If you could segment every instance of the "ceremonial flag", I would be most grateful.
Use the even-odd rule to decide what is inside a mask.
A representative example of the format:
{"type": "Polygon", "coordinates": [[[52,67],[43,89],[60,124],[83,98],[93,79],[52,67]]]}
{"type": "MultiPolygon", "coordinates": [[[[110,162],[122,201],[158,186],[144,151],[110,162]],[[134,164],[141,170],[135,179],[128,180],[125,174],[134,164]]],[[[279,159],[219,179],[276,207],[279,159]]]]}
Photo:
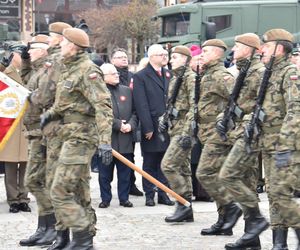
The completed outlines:
{"type": "Polygon", "coordinates": [[[29,91],[21,85],[0,71],[0,151],[2,150],[17,126],[25,111],[28,105],[27,97],[29,93],[29,91]]]}

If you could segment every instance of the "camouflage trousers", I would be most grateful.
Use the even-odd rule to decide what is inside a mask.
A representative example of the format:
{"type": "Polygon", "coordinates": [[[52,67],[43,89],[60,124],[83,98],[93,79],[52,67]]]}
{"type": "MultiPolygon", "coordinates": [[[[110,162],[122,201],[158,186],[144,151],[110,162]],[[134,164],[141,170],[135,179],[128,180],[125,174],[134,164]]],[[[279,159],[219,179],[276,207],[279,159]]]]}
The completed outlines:
{"type": "Polygon", "coordinates": [[[232,146],[230,145],[207,143],[203,147],[197,170],[196,175],[198,179],[203,186],[207,192],[216,202],[219,214],[223,215],[224,213],[222,206],[227,204],[231,202],[232,198],[228,191],[225,188],[223,184],[219,179],[219,174],[222,166],[228,155],[230,151],[232,146]]]}
{"type": "Polygon", "coordinates": [[[300,207],[297,203],[293,198],[293,191],[295,187],[299,186],[300,178],[300,163],[296,163],[289,166],[285,168],[280,169],[276,168],[275,163],[274,156],[275,152],[270,152],[263,151],[264,166],[266,183],[266,188],[268,196],[269,202],[269,208],[271,224],[272,228],[285,228],[292,227],[296,229],[300,229],[300,207]]]}
{"type": "Polygon", "coordinates": [[[169,183],[172,190],[187,199],[192,199],[192,185],[191,176],[190,161],[191,149],[183,150],[178,144],[179,136],[176,135],[171,138],[170,143],[164,156],[161,164],[162,170],[169,183]]]}
{"type": "Polygon", "coordinates": [[[25,173],[24,182],[25,187],[35,196],[37,204],[38,210],[38,216],[44,216],[53,213],[53,207],[50,198],[49,190],[46,187],[46,151],[45,146],[42,145],[42,137],[34,137],[29,139],[28,161],[25,173]]]}
{"type": "Polygon", "coordinates": [[[54,177],[50,192],[52,202],[55,209],[55,214],[59,222],[60,220],[66,228],[71,228],[74,232],[81,231],[89,227],[90,232],[95,235],[95,229],[96,219],[95,210],[91,207],[90,187],[89,183],[90,177],[90,165],[91,159],[96,149],[94,145],[86,141],[75,138],[70,138],[62,142],[62,147],[59,154],[58,161],[55,167],[54,177]]]}
{"type": "Polygon", "coordinates": [[[258,163],[257,165],[258,154],[257,150],[249,154],[246,152],[244,138],[239,138],[235,143],[222,166],[220,171],[219,178],[225,187],[230,193],[234,200],[240,204],[243,208],[245,214],[247,207],[253,208],[258,206],[258,197],[256,193],[256,189],[258,177],[258,163]]]}

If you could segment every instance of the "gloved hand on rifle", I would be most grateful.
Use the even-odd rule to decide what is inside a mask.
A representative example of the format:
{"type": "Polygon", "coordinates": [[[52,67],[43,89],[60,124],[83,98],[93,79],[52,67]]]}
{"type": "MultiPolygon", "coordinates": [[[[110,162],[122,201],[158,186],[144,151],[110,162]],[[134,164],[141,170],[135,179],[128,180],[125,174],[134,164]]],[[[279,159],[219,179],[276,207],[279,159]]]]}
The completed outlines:
{"type": "Polygon", "coordinates": [[[14,56],[14,54],[12,53],[8,56],[10,57],[4,57],[6,56],[3,57],[0,63],[6,68],[9,66],[14,56]]]}
{"type": "Polygon", "coordinates": [[[26,47],[22,47],[21,50],[22,51],[21,54],[21,58],[24,59],[29,59],[30,57],[30,55],[28,51],[30,50],[30,43],[28,43],[26,47]]]}
{"type": "Polygon", "coordinates": [[[276,152],[275,157],[275,164],[276,168],[280,169],[286,167],[288,167],[290,163],[291,159],[291,154],[292,154],[290,150],[285,150],[287,151],[280,151],[276,152]]]}
{"type": "Polygon", "coordinates": [[[178,143],[180,147],[184,150],[187,150],[191,148],[192,146],[192,140],[190,136],[180,136],[178,139],[178,143]]]}
{"type": "Polygon", "coordinates": [[[226,127],[224,126],[222,120],[220,120],[216,122],[216,126],[217,132],[221,135],[226,135],[227,131],[226,127]]]}
{"type": "Polygon", "coordinates": [[[161,133],[163,133],[167,131],[168,127],[167,121],[166,123],[164,120],[164,119],[163,115],[159,117],[158,120],[159,124],[158,122],[158,131],[161,133]]]}
{"type": "Polygon", "coordinates": [[[98,148],[98,154],[100,158],[101,156],[102,162],[103,164],[108,166],[109,165],[110,165],[113,160],[112,149],[111,145],[105,144],[100,144],[98,148]]]}

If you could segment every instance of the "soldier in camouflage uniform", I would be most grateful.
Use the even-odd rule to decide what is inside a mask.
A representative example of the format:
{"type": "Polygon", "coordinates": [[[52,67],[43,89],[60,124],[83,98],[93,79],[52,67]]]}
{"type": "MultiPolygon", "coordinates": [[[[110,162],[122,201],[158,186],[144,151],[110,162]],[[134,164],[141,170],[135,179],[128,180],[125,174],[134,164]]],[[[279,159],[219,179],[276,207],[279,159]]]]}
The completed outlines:
{"type": "Polygon", "coordinates": [[[53,181],[50,192],[52,202],[55,208],[55,214],[65,227],[71,229],[73,233],[73,238],[71,243],[67,249],[92,249],[92,242],[93,234],[90,228],[94,226],[91,222],[88,212],[84,205],[78,199],[77,192],[81,190],[84,185],[86,191],[85,200],[90,200],[89,183],[89,164],[94,153],[99,144],[99,153],[102,157],[103,164],[108,165],[112,160],[111,138],[112,124],[112,109],[110,95],[103,80],[102,73],[98,67],[90,61],[84,50],[89,46],[89,39],[87,34],[82,30],[75,28],[68,28],[63,31],[64,40],[61,43],[61,53],[65,67],[57,84],[57,88],[54,105],[47,111],[43,115],[41,119],[41,126],[44,127],[51,121],[61,119],[62,125],[58,132],[58,136],[62,142],[62,147],[60,151],[53,181]]]}
{"type": "MultiPolygon", "coordinates": [[[[38,211],[38,229],[33,235],[26,239],[20,241],[20,246],[26,246],[41,245],[44,243],[41,240],[46,232],[47,225],[55,225],[55,219],[53,207],[51,203],[49,193],[46,187],[45,179],[46,163],[46,149],[43,143],[42,134],[39,126],[40,120],[40,116],[43,110],[41,106],[31,103],[30,104],[24,118],[24,124],[26,128],[29,145],[29,155],[26,172],[25,173],[25,185],[28,189],[35,197],[37,201],[38,211]]],[[[42,35],[38,35],[32,39],[27,48],[23,49],[21,56],[22,57],[21,76],[26,88],[33,92],[47,81],[44,65],[47,54],[48,44],[48,36],[42,35]]]]}
{"type": "MultiPolygon", "coordinates": [[[[176,83],[181,85],[173,107],[178,111],[177,117],[170,117],[172,127],[169,127],[170,143],[164,156],[162,162],[162,171],[168,180],[171,187],[174,191],[190,202],[192,199],[192,189],[190,163],[190,159],[192,143],[191,138],[192,134],[191,127],[193,116],[195,80],[195,75],[188,65],[191,58],[191,54],[189,48],[182,46],[178,46],[173,49],[170,62],[172,66],[173,78],[169,85],[168,97],[170,98],[173,94],[176,83]],[[182,82],[178,83],[178,76],[183,74],[182,82]]],[[[165,218],[165,222],[178,222],[185,221],[192,222],[194,221],[192,207],[187,207],[177,202],[177,206],[174,214],[165,218]]],[[[160,127],[163,125],[160,121],[160,127]]]]}
{"type": "Polygon", "coordinates": [[[203,229],[201,232],[202,235],[232,235],[231,227],[227,231],[221,230],[225,220],[236,222],[242,212],[236,205],[231,202],[232,200],[225,190],[218,179],[218,175],[222,165],[228,154],[231,148],[231,141],[223,142],[217,133],[215,126],[216,118],[224,109],[229,97],[229,92],[232,87],[234,79],[232,75],[227,70],[223,65],[222,57],[227,48],[226,44],[222,40],[216,39],[206,40],[202,46],[202,52],[199,60],[203,74],[200,85],[200,98],[198,106],[199,114],[199,131],[198,135],[201,142],[204,145],[197,170],[196,175],[199,180],[203,185],[209,195],[216,201],[218,210],[219,217],[217,223],[207,229],[203,229]],[[224,208],[227,203],[228,210],[231,207],[231,212],[227,215],[224,208]]]}
{"type": "MultiPolygon", "coordinates": [[[[258,203],[259,199],[256,193],[256,189],[258,176],[258,164],[256,163],[259,151],[257,147],[253,148],[250,155],[246,151],[243,135],[244,130],[242,121],[236,118],[235,125],[235,129],[229,134],[235,142],[222,167],[219,176],[220,180],[228,191],[230,192],[235,201],[239,203],[243,208],[245,223],[245,233],[235,244],[226,244],[226,249],[236,249],[253,248],[255,247],[260,248],[260,243],[258,235],[260,233],[268,227],[268,224],[259,211],[258,203]]],[[[247,33],[235,37],[235,45],[232,50],[234,51],[234,60],[236,60],[237,69],[241,70],[250,59],[251,64],[243,83],[237,102],[238,105],[246,115],[251,113],[253,109],[257,95],[257,91],[262,78],[262,74],[264,71],[264,66],[260,61],[259,55],[254,54],[260,47],[260,38],[255,34],[251,33],[247,33]]],[[[221,118],[216,127],[220,134],[224,134],[224,127],[221,118]]],[[[221,229],[226,230],[226,225],[221,229]]]]}
{"type": "MultiPolygon", "coordinates": [[[[48,56],[44,65],[45,70],[48,80],[32,93],[30,97],[31,103],[41,106],[45,110],[49,109],[53,105],[56,91],[56,85],[59,79],[63,67],[62,60],[60,53],[60,46],[59,44],[63,39],[62,33],[64,28],[72,28],[69,24],[61,22],[56,22],[49,25],[49,43],[48,56]]],[[[49,124],[42,130],[47,149],[46,170],[46,186],[49,191],[53,181],[55,170],[55,164],[57,164],[59,154],[62,144],[62,140],[56,135],[61,125],[60,120],[49,122],[49,124]]],[[[56,242],[48,249],[50,250],[63,248],[69,241],[69,233],[67,228],[58,220],[56,224],[57,235],[53,233],[54,229],[54,225],[48,225],[46,235],[39,241],[46,243],[51,245],[56,235],[56,242]]],[[[78,192],[81,194],[84,192],[78,192]]]]}
{"type": "Polygon", "coordinates": [[[266,114],[266,120],[261,125],[261,135],[259,139],[262,149],[267,192],[268,194],[271,224],[273,233],[273,250],[282,249],[287,249],[287,238],[288,226],[295,229],[299,242],[300,240],[300,209],[299,205],[293,198],[292,189],[299,186],[300,176],[300,128],[299,124],[300,118],[300,89],[299,72],[296,67],[290,63],[289,56],[292,50],[293,35],[287,31],[282,29],[273,29],[266,32],[263,37],[262,54],[263,52],[262,63],[268,64],[272,55],[274,55],[275,59],[268,87],[263,105],[263,109],[266,114]]]}

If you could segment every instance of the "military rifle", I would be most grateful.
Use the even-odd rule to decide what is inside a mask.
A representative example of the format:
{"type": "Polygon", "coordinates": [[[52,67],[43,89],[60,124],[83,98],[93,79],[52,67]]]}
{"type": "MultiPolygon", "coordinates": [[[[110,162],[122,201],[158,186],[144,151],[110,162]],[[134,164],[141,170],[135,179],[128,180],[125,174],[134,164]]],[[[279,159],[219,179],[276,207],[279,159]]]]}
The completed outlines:
{"type": "MultiPolygon", "coordinates": [[[[187,57],[185,64],[179,75],[176,80],[172,94],[168,101],[165,113],[159,118],[159,122],[163,124],[167,124],[169,128],[172,128],[173,127],[172,122],[173,119],[178,117],[178,112],[174,106],[180,88],[183,81],[183,77],[188,66],[190,61],[190,57],[187,57]]],[[[162,142],[166,141],[163,133],[166,131],[159,129],[158,130],[158,135],[162,142]]]]}
{"type": "Polygon", "coordinates": [[[275,54],[277,49],[278,43],[277,41],[275,47],[275,48],[273,53],[268,64],[266,67],[261,84],[256,102],[252,116],[250,121],[246,126],[244,130],[244,137],[246,150],[249,154],[252,152],[251,145],[255,135],[257,139],[258,138],[261,132],[260,122],[261,123],[265,122],[266,118],[266,115],[263,109],[263,104],[269,83],[269,80],[272,74],[272,70],[275,59],[275,54]]]}
{"type": "Polygon", "coordinates": [[[194,139],[197,139],[197,136],[199,128],[198,124],[199,120],[198,108],[198,104],[200,96],[200,85],[203,74],[200,72],[199,62],[197,65],[195,80],[195,90],[194,101],[193,120],[191,124],[192,132],[194,139]]]}
{"type": "Polygon", "coordinates": [[[247,73],[250,67],[256,51],[256,49],[254,48],[249,59],[247,59],[246,64],[242,67],[236,80],[235,83],[234,87],[228,101],[228,103],[224,112],[224,115],[221,121],[220,121],[222,126],[224,127],[224,134],[220,131],[218,131],[219,134],[222,140],[223,141],[227,141],[227,138],[226,133],[231,129],[235,127],[235,124],[236,118],[242,119],[242,118],[244,114],[243,110],[238,106],[237,101],[239,97],[242,87],[243,89],[245,79],[247,75],[247,73]]]}

